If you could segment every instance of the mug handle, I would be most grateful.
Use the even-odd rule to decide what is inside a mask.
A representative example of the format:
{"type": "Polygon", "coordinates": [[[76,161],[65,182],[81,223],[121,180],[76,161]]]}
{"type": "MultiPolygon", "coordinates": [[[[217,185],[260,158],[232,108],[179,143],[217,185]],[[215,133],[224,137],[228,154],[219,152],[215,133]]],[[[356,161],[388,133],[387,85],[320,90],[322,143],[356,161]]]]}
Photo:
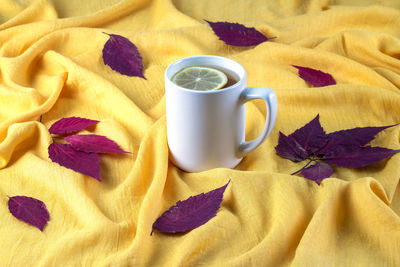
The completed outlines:
{"type": "Polygon", "coordinates": [[[255,140],[247,142],[242,142],[239,146],[238,150],[237,155],[240,158],[244,156],[259,146],[268,137],[272,130],[276,120],[277,112],[277,97],[275,93],[272,89],[267,88],[251,87],[246,87],[242,92],[239,98],[239,103],[244,104],[251,100],[257,99],[261,99],[265,101],[267,110],[266,119],[264,128],[262,132],[255,140]]]}

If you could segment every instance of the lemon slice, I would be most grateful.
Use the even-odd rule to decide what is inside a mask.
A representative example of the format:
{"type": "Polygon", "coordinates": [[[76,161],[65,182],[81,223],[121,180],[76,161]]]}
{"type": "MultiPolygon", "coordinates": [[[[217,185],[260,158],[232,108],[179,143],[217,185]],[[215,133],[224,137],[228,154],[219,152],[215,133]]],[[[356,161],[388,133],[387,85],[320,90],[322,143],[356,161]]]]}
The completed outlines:
{"type": "Polygon", "coordinates": [[[216,90],[220,89],[225,86],[228,80],[226,75],[223,72],[213,68],[200,66],[192,66],[181,69],[173,76],[171,80],[176,84],[182,87],[189,89],[201,91],[205,91],[216,90]]]}

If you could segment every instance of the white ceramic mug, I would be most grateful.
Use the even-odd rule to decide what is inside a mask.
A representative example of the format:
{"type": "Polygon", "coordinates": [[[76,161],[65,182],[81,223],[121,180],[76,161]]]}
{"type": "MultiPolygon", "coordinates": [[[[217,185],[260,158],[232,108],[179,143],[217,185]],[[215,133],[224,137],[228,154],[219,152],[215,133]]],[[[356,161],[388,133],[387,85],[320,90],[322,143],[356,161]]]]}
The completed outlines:
{"type": "Polygon", "coordinates": [[[246,87],[246,71],[240,64],[230,59],[218,56],[202,55],[183,58],[172,63],[165,71],[165,85],[166,107],[167,133],[168,144],[172,162],[180,168],[189,172],[196,172],[220,167],[233,168],[240,162],[245,155],[260,145],[269,135],[275,123],[277,112],[277,98],[275,92],[269,88],[246,87]],[[171,79],[175,73],[187,66],[209,66],[234,74],[240,80],[235,84],[225,88],[212,91],[197,91],[183,88],[173,83],[171,79]],[[267,109],[266,122],[263,130],[259,137],[249,142],[245,142],[245,103],[253,99],[261,99],[265,101],[267,109]]]}

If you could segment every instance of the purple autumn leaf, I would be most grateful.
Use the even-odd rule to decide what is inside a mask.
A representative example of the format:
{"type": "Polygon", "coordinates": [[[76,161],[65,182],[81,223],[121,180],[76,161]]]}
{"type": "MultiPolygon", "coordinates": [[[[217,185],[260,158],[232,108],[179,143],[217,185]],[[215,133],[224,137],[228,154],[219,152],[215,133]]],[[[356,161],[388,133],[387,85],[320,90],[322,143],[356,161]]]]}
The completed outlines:
{"type": "Polygon", "coordinates": [[[130,153],[123,150],[118,146],[118,144],[104,136],[91,134],[92,135],[73,135],[63,138],[76,150],[82,151],[90,153],[130,153]]]}
{"type": "Polygon", "coordinates": [[[296,140],[283,134],[283,133],[279,132],[279,137],[278,144],[275,148],[276,151],[279,156],[289,159],[295,162],[301,161],[307,158],[309,154],[305,151],[303,147],[296,142],[296,140]]]}
{"type": "Polygon", "coordinates": [[[336,82],[330,74],[317,70],[311,68],[292,65],[294,67],[298,69],[299,71],[299,76],[304,80],[317,87],[321,87],[330,85],[334,85],[337,83],[336,82]]]}
{"type": "Polygon", "coordinates": [[[85,118],[75,117],[66,117],[68,118],[63,118],[59,120],[52,124],[53,125],[49,128],[49,132],[53,134],[67,134],[80,131],[88,127],[93,124],[98,122],[97,120],[93,120],[85,118]]]}
{"type": "Polygon", "coordinates": [[[15,196],[9,198],[8,205],[9,210],[12,215],[18,219],[38,228],[38,229],[42,231],[49,220],[50,216],[48,211],[44,203],[37,199],[31,197],[23,196],[15,196]]]}
{"type": "Polygon", "coordinates": [[[329,177],[333,174],[333,169],[327,164],[318,162],[306,168],[300,173],[306,178],[316,182],[319,186],[322,180],[329,177]]]}
{"type": "Polygon", "coordinates": [[[324,154],[332,150],[337,146],[342,145],[350,145],[363,146],[367,144],[374,139],[377,134],[382,131],[386,129],[396,125],[389,125],[391,126],[373,127],[360,127],[349,129],[334,132],[327,135],[328,141],[326,145],[322,149],[318,151],[318,154],[324,154]]]}
{"type": "Polygon", "coordinates": [[[316,117],[304,126],[296,130],[296,131],[289,135],[289,137],[295,139],[298,144],[309,154],[307,155],[312,155],[322,147],[325,145],[328,139],[319,121],[319,114],[316,117]]]}
{"type": "Polygon", "coordinates": [[[312,155],[327,143],[327,136],[324,131],[319,121],[319,114],[314,119],[288,136],[286,136],[280,132],[278,144],[275,148],[278,155],[289,159],[293,161],[300,161],[305,159],[312,155]]]}
{"type": "Polygon", "coordinates": [[[53,161],[64,167],[71,169],[75,171],[92,177],[101,182],[100,175],[100,163],[99,156],[94,153],[89,153],[75,150],[70,144],[66,144],[52,143],[48,148],[49,158],[53,161]]]}
{"type": "Polygon", "coordinates": [[[143,74],[143,69],[142,58],[136,46],[128,39],[122,36],[114,34],[110,34],[104,33],[110,36],[109,40],[105,44],[102,51],[103,55],[103,60],[105,64],[109,66],[114,70],[124,75],[131,76],[135,76],[140,77],[146,79],[143,74]]]}
{"type": "Polygon", "coordinates": [[[258,31],[253,27],[250,28],[238,23],[222,22],[212,22],[205,20],[210,26],[216,35],[218,36],[220,40],[224,41],[228,45],[245,47],[257,45],[266,41],[268,41],[268,38],[258,31]]]}
{"type": "Polygon", "coordinates": [[[373,147],[369,146],[361,147],[357,145],[340,145],[334,147],[334,149],[324,155],[322,159],[326,162],[330,164],[342,167],[352,167],[356,168],[358,167],[362,167],[378,162],[384,159],[392,156],[400,151],[400,150],[392,150],[387,148],[379,147],[373,147]]]}
{"type": "Polygon", "coordinates": [[[179,201],[160,216],[154,223],[152,227],[152,231],[157,230],[161,232],[171,233],[184,232],[199,227],[207,222],[216,215],[222,201],[224,192],[230,181],[226,185],[208,192],[193,196],[183,201],[179,201]]]}

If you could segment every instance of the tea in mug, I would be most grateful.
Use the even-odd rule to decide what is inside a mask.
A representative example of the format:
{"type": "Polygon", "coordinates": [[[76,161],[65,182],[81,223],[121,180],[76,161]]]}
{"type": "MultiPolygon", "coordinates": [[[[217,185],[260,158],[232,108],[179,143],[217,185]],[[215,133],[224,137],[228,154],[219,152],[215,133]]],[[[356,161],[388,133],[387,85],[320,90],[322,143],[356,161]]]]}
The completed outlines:
{"type": "Polygon", "coordinates": [[[182,69],[175,73],[171,79],[171,81],[180,86],[184,88],[193,90],[198,91],[210,91],[223,89],[231,86],[237,83],[239,79],[235,74],[228,71],[213,67],[207,66],[189,66],[182,69]]]}

